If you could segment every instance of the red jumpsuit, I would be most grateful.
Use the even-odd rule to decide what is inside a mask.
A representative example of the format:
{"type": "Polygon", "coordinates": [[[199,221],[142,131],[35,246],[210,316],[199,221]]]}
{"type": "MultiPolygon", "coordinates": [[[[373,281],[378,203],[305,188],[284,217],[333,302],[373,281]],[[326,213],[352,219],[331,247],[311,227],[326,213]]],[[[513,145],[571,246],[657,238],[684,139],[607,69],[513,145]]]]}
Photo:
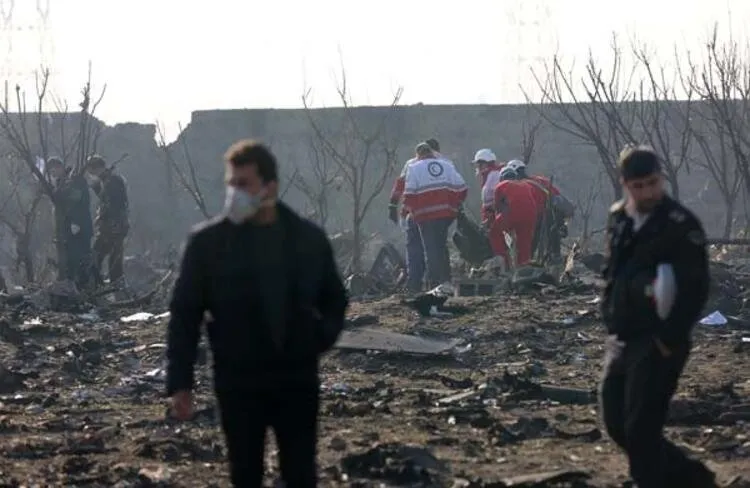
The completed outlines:
{"type": "Polygon", "coordinates": [[[506,180],[499,183],[495,190],[495,204],[496,216],[489,229],[489,237],[494,253],[505,258],[506,263],[510,268],[511,262],[505,241],[504,233],[514,233],[517,265],[525,265],[531,260],[533,240],[537,222],[544,210],[544,206],[539,205],[534,195],[534,191],[531,183],[523,180],[506,180]]]}
{"type": "Polygon", "coordinates": [[[546,207],[551,196],[560,195],[560,191],[550,182],[550,180],[540,175],[533,175],[524,180],[529,186],[531,190],[533,198],[541,210],[542,212],[546,207]]]}

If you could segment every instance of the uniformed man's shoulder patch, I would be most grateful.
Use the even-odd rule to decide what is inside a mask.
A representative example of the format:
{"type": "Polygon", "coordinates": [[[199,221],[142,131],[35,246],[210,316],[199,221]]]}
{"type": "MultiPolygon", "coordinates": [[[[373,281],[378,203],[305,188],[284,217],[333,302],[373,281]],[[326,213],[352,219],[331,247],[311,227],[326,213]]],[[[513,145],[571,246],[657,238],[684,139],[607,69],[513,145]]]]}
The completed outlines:
{"type": "Polygon", "coordinates": [[[609,210],[610,213],[616,213],[624,210],[625,206],[625,199],[621,199],[612,204],[609,210]]]}

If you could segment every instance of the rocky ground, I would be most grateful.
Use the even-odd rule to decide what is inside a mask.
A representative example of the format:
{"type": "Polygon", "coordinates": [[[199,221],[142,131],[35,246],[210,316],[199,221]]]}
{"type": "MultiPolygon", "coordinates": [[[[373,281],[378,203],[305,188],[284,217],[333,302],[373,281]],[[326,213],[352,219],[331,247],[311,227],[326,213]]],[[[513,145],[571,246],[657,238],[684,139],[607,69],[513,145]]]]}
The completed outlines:
{"type": "MultiPolygon", "coordinates": [[[[530,292],[487,298],[454,298],[449,303],[467,307],[452,317],[423,318],[394,297],[378,301],[352,303],[353,324],[434,338],[456,338],[462,341],[447,354],[433,355],[336,350],[324,359],[320,454],[321,486],[493,486],[555,487],[622,486],[627,479],[624,458],[601,431],[594,395],[603,357],[604,338],[598,319],[595,287],[582,285],[567,288],[543,287],[530,292]]],[[[163,395],[165,318],[156,316],[123,323],[120,317],[137,312],[53,313],[37,309],[6,306],[0,325],[0,486],[228,486],[223,442],[215,419],[206,357],[201,358],[198,414],[193,422],[177,424],[167,419],[163,395]]],[[[668,436],[696,456],[709,462],[723,480],[738,474],[750,479],[750,328],[738,317],[721,326],[698,325],[694,350],[671,415],[668,436]]],[[[274,479],[276,454],[272,446],[268,454],[268,479],[274,479]]]]}

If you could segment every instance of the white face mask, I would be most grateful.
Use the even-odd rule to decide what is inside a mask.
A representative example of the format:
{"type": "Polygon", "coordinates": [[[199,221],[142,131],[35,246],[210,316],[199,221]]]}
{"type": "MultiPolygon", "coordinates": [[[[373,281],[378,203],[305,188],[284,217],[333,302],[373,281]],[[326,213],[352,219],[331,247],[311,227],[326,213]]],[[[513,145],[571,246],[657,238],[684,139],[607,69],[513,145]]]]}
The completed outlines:
{"type": "Polygon", "coordinates": [[[265,189],[255,195],[249,193],[233,186],[227,186],[224,212],[232,223],[239,224],[253,217],[261,207],[274,202],[265,200],[266,194],[265,189]]]}

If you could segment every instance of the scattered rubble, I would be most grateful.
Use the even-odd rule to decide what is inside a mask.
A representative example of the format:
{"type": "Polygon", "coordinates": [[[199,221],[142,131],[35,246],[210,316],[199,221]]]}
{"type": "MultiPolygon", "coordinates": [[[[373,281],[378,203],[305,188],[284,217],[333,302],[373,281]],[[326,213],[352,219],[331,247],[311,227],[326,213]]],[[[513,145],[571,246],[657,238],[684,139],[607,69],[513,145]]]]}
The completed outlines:
{"type": "MultiPolygon", "coordinates": [[[[504,283],[499,296],[466,296],[443,289],[408,298],[382,291],[352,303],[346,332],[323,362],[320,453],[321,486],[589,487],[622,486],[626,479],[625,459],[600,428],[595,393],[603,356],[604,331],[599,323],[595,258],[575,257],[566,271],[531,266],[493,279],[504,283]]],[[[46,289],[19,290],[4,296],[0,312],[0,479],[2,486],[228,486],[224,448],[213,400],[207,348],[201,347],[197,377],[197,411],[192,421],[182,424],[168,417],[164,398],[166,298],[163,290],[136,307],[83,295],[63,284],[46,289]]],[[[745,307],[749,278],[741,264],[715,263],[711,305],[696,332],[695,349],[670,414],[667,435],[697,457],[710,461],[723,480],[739,474],[750,478],[750,379],[747,366],[750,349],[750,315],[745,307]]],[[[156,273],[142,290],[165,287],[164,274],[156,273]]],[[[271,476],[276,475],[277,451],[272,445],[268,451],[271,476]]]]}

